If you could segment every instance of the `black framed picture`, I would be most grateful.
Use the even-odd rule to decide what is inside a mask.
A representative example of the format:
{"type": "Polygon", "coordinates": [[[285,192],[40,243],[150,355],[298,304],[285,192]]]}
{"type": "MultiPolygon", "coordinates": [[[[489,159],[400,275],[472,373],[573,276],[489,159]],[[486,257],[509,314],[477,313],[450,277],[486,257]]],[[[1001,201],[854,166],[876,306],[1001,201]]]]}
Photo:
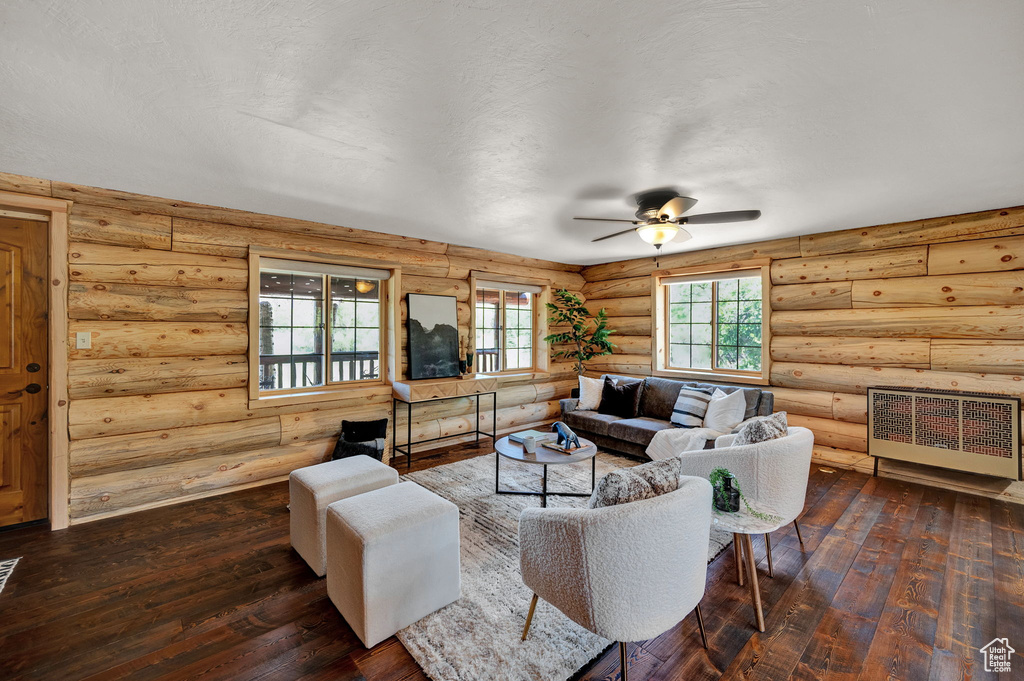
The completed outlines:
{"type": "Polygon", "coordinates": [[[453,296],[445,296],[409,293],[407,297],[408,354],[410,379],[453,377],[459,376],[459,337],[457,315],[457,299],[453,296]]]}

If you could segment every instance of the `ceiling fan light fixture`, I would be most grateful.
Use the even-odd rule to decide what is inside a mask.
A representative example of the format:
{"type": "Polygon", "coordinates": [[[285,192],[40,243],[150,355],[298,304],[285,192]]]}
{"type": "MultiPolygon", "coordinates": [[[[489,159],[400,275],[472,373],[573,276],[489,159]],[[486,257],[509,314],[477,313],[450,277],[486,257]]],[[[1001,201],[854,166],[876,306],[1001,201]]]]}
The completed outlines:
{"type": "Polygon", "coordinates": [[[670,241],[676,236],[680,229],[678,225],[671,223],[659,223],[638,226],[636,231],[640,238],[647,243],[658,247],[670,241]]]}

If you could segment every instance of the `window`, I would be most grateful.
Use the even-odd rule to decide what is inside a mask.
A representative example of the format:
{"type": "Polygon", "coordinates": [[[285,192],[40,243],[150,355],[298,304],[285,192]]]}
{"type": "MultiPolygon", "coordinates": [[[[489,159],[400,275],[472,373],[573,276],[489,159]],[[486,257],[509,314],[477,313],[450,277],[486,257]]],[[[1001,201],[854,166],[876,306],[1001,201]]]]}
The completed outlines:
{"type": "Polygon", "coordinates": [[[476,370],[480,372],[492,372],[533,369],[535,365],[534,344],[536,336],[534,320],[535,300],[541,289],[531,285],[482,281],[476,281],[474,309],[476,370]]]}
{"type": "Polygon", "coordinates": [[[385,355],[384,314],[385,282],[390,276],[389,271],[263,258],[259,262],[258,333],[257,339],[259,359],[258,384],[260,392],[297,391],[353,382],[380,382],[383,374],[382,359],[385,355]]]}
{"type": "Polygon", "coordinates": [[[766,290],[762,268],[725,272],[688,275],[662,276],[659,280],[660,305],[657,314],[663,315],[658,326],[659,338],[659,368],[668,372],[713,373],[758,379],[767,377],[765,348],[766,318],[763,312],[767,307],[765,300],[766,290]]]}

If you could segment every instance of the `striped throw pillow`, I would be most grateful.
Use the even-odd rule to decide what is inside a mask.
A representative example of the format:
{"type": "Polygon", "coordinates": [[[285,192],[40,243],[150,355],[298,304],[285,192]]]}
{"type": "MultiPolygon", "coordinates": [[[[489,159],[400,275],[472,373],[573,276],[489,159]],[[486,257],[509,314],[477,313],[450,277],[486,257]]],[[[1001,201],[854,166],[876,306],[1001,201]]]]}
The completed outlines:
{"type": "Polygon", "coordinates": [[[714,388],[705,389],[696,387],[683,386],[680,391],[673,408],[673,412],[670,420],[675,426],[687,428],[701,427],[714,390],[714,388]]]}

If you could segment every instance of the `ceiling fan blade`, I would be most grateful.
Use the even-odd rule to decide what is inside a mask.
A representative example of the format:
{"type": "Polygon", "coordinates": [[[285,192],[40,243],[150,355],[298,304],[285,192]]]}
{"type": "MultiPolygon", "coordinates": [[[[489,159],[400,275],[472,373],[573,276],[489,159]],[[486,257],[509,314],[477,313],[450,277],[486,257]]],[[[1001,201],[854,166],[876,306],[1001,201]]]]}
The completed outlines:
{"type": "Polygon", "coordinates": [[[751,210],[747,211],[734,211],[711,213],[684,217],[680,220],[680,224],[689,224],[693,225],[708,224],[716,224],[755,220],[759,218],[762,213],[758,210],[751,210]]]}
{"type": "Polygon", "coordinates": [[[592,243],[601,241],[618,236],[626,234],[631,232],[635,232],[635,228],[628,229],[618,232],[597,238],[592,240],[592,243]]]}
{"type": "Polygon", "coordinates": [[[692,235],[686,230],[681,227],[677,233],[671,241],[675,243],[681,243],[692,239],[692,235]]]}
{"type": "Polygon", "coordinates": [[[682,216],[682,214],[691,209],[698,201],[689,197],[677,196],[669,201],[660,208],[659,212],[659,216],[665,216],[667,220],[673,221],[682,216]]]}
{"type": "Polygon", "coordinates": [[[577,220],[604,221],[613,222],[625,222],[633,224],[637,224],[635,220],[623,219],[602,218],[580,217],[575,217],[572,219],[577,220]]]}

